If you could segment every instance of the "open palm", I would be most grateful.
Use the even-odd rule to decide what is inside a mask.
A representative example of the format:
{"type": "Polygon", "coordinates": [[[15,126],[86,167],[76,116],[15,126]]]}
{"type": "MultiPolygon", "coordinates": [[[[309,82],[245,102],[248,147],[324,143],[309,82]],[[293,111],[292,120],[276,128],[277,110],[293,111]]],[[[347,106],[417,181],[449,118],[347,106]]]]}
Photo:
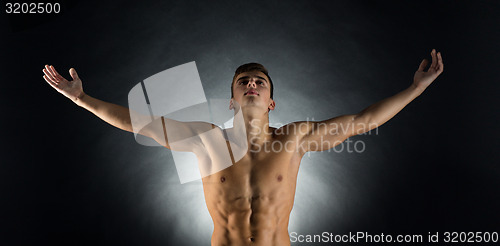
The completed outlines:
{"type": "Polygon", "coordinates": [[[432,62],[428,70],[424,71],[428,64],[428,60],[424,59],[421,63],[418,69],[415,73],[414,78],[414,83],[417,88],[425,89],[443,72],[444,66],[441,54],[434,49],[431,52],[432,62]]]}
{"type": "Polygon", "coordinates": [[[70,76],[74,79],[71,81],[69,81],[60,75],[55,69],[52,65],[46,65],[43,71],[45,75],[43,77],[52,87],[65,96],[69,98],[74,101],[75,101],[83,95],[82,81],[80,79],[74,68],[69,69],[70,76]]]}

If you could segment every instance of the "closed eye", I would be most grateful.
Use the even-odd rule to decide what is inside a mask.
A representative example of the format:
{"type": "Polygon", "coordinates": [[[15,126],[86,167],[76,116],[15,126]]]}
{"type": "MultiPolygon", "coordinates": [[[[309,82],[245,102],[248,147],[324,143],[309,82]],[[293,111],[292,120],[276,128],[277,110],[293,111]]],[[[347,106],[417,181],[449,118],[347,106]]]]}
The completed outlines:
{"type": "MultiPolygon", "coordinates": [[[[246,85],[250,82],[247,80],[240,80],[242,81],[238,82],[238,85],[246,85]]],[[[259,80],[255,82],[256,84],[261,85],[265,85],[265,83],[263,81],[259,80]]]]}

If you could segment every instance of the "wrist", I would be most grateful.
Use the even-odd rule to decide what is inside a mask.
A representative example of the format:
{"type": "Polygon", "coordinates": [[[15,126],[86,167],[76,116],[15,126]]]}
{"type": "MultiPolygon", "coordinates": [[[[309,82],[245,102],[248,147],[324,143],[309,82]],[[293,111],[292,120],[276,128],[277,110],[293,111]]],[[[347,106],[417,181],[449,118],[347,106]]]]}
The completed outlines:
{"type": "Polygon", "coordinates": [[[87,96],[83,91],[80,94],[73,99],[73,102],[79,106],[82,106],[83,101],[84,101],[87,96]]]}
{"type": "Polygon", "coordinates": [[[424,92],[426,88],[425,88],[421,86],[419,86],[414,83],[412,83],[410,87],[410,89],[416,93],[417,93],[417,96],[424,92]]]}

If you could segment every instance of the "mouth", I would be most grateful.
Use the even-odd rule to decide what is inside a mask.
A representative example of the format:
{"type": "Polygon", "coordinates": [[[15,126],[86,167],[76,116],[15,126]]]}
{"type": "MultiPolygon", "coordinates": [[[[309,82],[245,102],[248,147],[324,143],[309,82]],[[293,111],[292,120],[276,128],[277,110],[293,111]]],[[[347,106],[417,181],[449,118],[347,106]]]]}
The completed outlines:
{"type": "Polygon", "coordinates": [[[244,95],[259,95],[257,91],[253,89],[248,90],[245,94],[244,92],[244,95]]]}

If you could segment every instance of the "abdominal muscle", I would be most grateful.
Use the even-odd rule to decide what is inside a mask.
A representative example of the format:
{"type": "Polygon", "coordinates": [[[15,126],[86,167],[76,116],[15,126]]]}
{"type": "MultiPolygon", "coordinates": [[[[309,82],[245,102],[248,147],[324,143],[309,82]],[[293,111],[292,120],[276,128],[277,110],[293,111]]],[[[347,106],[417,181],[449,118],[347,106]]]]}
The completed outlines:
{"type": "Polygon", "coordinates": [[[288,230],[289,218],[293,205],[298,167],[300,161],[286,153],[260,159],[246,156],[235,164],[217,173],[203,178],[203,183],[205,198],[209,212],[214,222],[214,231],[212,237],[212,245],[290,245],[288,230]]]}

